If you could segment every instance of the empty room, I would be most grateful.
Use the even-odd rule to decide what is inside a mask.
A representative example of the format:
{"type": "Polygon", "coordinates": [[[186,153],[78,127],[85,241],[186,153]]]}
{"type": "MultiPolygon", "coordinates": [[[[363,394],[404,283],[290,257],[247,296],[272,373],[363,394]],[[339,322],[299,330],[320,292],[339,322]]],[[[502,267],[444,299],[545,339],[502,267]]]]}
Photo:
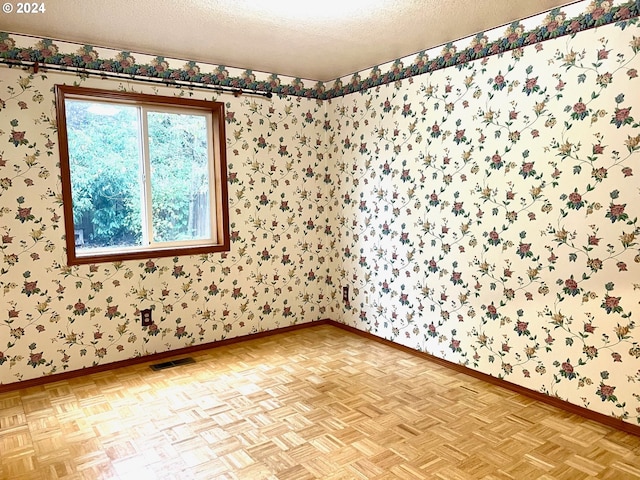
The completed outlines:
{"type": "Polygon", "coordinates": [[[640,223],[640,1],[371,0],[350,2],[171,0],[49,0],[28,3],[6,0],[0,18],[0,478],[9,480],[82,479],[640,479],[640,223]]]}

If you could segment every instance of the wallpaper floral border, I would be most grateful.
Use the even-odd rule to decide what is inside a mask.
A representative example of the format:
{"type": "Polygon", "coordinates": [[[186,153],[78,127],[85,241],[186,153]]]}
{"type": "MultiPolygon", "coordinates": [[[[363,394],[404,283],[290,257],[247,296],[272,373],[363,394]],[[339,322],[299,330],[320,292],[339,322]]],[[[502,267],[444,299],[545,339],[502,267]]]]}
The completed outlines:
{"type": "Polygon", "coordinates": [[[585,11],[572,17],[557,9],[530,20],[543,25],[532,29],[514,23],[496,41],[482,35],[446,46],[429,61],[430,52],[357,74],[327,90],[321,83],[309,90],[297,79],[191,63],[172,70],[173,60],[0,33],[1,57],[107,67],[125,74],[121,80],[0,66],[0,286],[3,302],[0,312],[0,382],[8,383],[325,318],[338,321],[520,385],[635,424],[640,423],[640,348],[635,321],[640,260],[638,221],[640,210],[634,178],[640,143],[637,88],[639,64],[638,4],[597,0],[570,6],[585,11]],[[170,95],[187,95],[225,100],[232,248],[228,254],[70,267],[65,262],[52,86],[68,82],[170,95]],[[126,75],[145,72],[241,87],[260,86],[281,95],[268,99],[131,83],[126,75]],[[155,326],[140,327],[139,309],[153,308],[155,326]],[[352,296],[345,306],[339,294],[341,285],[351,285],[352,296]]]}
{"type": "Polygon", "coordinates": [[[349,78],[337,78],[330,87],[318,81],[311,87],[306,87],[303,79],[245,70],[219,65],[214,68],[191,61],[175,68],[181,61],[160,56],[152,57],[127,51],[120,52],[114,57],[102,58],[111,51],[86,44],[73,53],[69,52],[75,45],[48,39],[39,39],[35,45],[30,44],[33,39],[28,37],[16,41],[16,36],[6,32],[0,32],[0,58],[7,60],[16,60],[83,69],[92,72],[105,72],[158,80],[191,82],[198,84],[236,88],[326,100],[443,69],[463,65],[468,62],[507,52],[612,23],[616,23],[623,28],[629,20],[640,15],[640,1],[633,0],[618,4],[613,0],[598,0],[587,5],[585,11],[575,15],[567,15],[564,10],[576,8],[572,5],[512,23],[502,32],[503,26],[472,36],[468,45],[464,45],[469,39],[448,43],[441,47],[419,52],[413,58],[408,56],[394,61],[386,65],[372,67],[368,74],[359,71],[349,78]]]}

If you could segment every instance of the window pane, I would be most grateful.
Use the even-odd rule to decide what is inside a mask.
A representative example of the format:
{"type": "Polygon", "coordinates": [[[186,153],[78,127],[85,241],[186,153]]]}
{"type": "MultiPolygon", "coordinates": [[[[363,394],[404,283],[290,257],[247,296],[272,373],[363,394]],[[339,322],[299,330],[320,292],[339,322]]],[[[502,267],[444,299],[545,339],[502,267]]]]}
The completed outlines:
{"type": "Polygon", "coordinates": [[[157,112],[148,112],[147,116],[151,173],[151,190],[153,242],[164,242],[185,241],[211,238],[210,215],[208,127],[206,116],[157,112]]]}
{"type": "Polygon", "coordinates": [[[186,255],[199,255],[229,251],[230,245],[224,119],[223,103],[196,99],[97,89],[57,84],[55,88],[63,206],[68,265],[76,265],[186,255]]]}
{"type": "Polygon", "coordinates": [[[65,102],[66,110],[68,143],[73,205],[73,218],[76,237],[76,249],[79,255],[89,253],[96,248],[119,248],[142,245],[141,215],[140,168],[139,118],[136,107],[109,104],[100,102],[68,100],[65,102]]]}

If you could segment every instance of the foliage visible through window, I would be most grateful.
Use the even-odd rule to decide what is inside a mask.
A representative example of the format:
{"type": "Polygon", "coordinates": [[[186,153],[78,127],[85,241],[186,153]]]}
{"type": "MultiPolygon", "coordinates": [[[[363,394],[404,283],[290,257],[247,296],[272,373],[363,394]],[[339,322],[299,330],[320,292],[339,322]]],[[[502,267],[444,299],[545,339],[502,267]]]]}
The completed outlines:
{"type": "Polygon", "coordinates": [[[171,97],[125,93],[58,85],[56,91],[68,257],[69,264],[89,263],[114,260],[207,253],[229,249],[223,110],[221,103],[171,97]]]}

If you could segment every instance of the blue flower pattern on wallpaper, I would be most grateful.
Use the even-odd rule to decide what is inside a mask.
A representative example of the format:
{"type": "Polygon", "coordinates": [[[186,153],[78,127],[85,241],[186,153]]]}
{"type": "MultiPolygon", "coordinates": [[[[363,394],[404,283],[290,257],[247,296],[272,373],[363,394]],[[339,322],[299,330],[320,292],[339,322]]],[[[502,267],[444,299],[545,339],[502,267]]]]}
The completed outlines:
{"type": "MultiPolygon", "coordinates": [[[[640,264],[637,181],[640,145],[638,81],[640,38],[635,3],[584,2],[585,13],[573,20],[558,9],[549,12],[533,32],[518,23],[509,25],[500,40],[490,42],[484,33],[474,36],[465,50],[449,43],[435,58],[426,52],[339,81],[329,90],[320,84],[308,90],[298,78],[285,83],[278,76],[188,64],[173,69],[173,61],[158,56],[140,64],[134,54],[77,46],[74,54],[46,39],[26,48],[10,35],[0,35],[0,56],[107,70],[271,90],[281,94],[276,99],[219,97],[226,102],[232,250],[228,254],[70,267],[65,262],[52,85],[76,80],[84,85],[176,94],[179,90],[49,72],[36,74],[4,67],[0,93],[0,228],[2,257],[0,283],[3,293],[0,353],[1,382],[7,383],[329,317],[402,344],[635,424],[640,421],[640,352],[635,315],[640,264]],[[140,308],[153,308],[155,325],[144,328],[138,323],[140,308]],[[343,284],[353,287],[350,302],[344,305],[338,292],[343,284]]],[[[211,99],[210,94],[194,91],[187,94],[211,99]]]]}

